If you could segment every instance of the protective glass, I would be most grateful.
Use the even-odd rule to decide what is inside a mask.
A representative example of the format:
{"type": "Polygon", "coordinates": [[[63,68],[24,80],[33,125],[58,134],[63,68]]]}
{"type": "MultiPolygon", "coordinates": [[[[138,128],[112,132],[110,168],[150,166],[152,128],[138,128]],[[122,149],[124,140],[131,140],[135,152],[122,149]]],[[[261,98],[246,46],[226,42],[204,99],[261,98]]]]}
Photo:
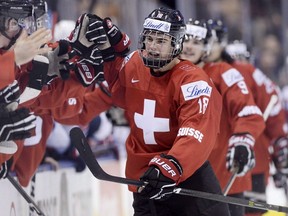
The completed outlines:
{"type": "Polygon", "coordinates": [[[51,28],[51,24],[49,16],[46,12],[45,14],[44,14],[38,18],[36,20],[36,27],[37,29],[41,28],[45,28],[49,29],[51,28]]]}

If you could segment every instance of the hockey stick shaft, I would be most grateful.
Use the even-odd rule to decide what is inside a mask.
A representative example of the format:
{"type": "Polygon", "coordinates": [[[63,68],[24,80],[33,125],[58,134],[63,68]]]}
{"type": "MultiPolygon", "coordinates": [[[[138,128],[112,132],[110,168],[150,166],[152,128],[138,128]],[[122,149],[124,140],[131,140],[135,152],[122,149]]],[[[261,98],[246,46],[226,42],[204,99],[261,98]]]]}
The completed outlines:
{"type": "Polygon", "coordinates": [[[190,196],[207,199],[220,202],[242,206],[256,209],[269,210],[281,212],[286,213],[288,213],[288,207],[273,205],[265,203],[260,202],[256,202],[249,200],[237,198],[235,197],[225,196],[218,194],[213,194],[205,192],[199,191],[190,190],[181,188],[176,188],[175,190],[174,188],[174,193],[184,195],[190,196]]]}
{"type": "Polygon", "coordinates": [[[226,186],[223,191],[223,194],[226,196],[227,195],[235,180],[236,179],[239,168],[239,166],[235,167],[234,168],[232,174],[226,186]]]}
{"type": "Polygon", "coordinates": [[[278,100],[278,96],[274,94],[271,96],[271,97],[269,102],[264,112],[263,113],[263,117],[265,122],[266,122],[269,116],[269,115],[271,112],[274,106],[277,102],[278,100]]]}
{"type": "Polygon", "coordinates": [[[7,178],[16,189],[23,197],[28,203],[28,204],[33,205],[29,207],[33,208],[36,211],[38,215],[42,216],[46,216],[45,215],[42,211],[34,201],[25,191],[18,183],[13,177],[8,174],[7,177],[7,178]]]}
{"type": "MultiPolygon", "coordinates": [[[[81,157],[85,162],[87,166],[93,175],[98,179],[118,183],[137,186],[144,186],[145,184],[144,182],[137,180],[129,179],[121,177],[113,176],[106,173],[101,167],[94,156],[89,145],[85,136],[80,128],[76,127],[71,129],[70,134],[72,144],[74,145],[79,152],[81,157]]],[[[280,206],[272,205],[264,203],[255,202],[248,200],[216,194],[198,191],[187,189],[179,188],[175,188],[173,192],[177,194],[195,197],[221,202],[253,208],[265,210],[271,210],[283,212],[288,213],[288,208],[280,206]]]]}

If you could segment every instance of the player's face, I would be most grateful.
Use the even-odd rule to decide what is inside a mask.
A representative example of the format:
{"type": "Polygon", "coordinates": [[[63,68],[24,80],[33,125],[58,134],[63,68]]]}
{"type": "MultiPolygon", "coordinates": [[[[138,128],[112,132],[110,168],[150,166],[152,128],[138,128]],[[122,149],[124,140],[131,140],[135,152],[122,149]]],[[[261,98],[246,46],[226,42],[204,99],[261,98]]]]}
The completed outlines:
{"type": "MultiPolygon", "coordinates": [[[[7,18],[5,25],[5,29],[8,29],[5,32],[9,38],[13,38],[20,30],[20,28],[17,21],[15,19],[9,18],[8,20],[7,18]]],[[[3,48],[8,46],[11,40],[4,36],[0,33],[0,48],[3,48]]]]}
{"type": "Polygon", "coordinates": [[[145,35],[145,40],[144,40],[146,56],[147,58],[156,59],[163,59],[163,60],[171,58],[173,49],[171,45],[171,36],[163,34],[164,33],[154,32],[150,32],[149,34],[145,35]]]}
{"type": "Polygon", "coordinates": [[[223,48],[219,42],[214,42],[212,45],[211,50],[209,55],[207,56],[206,61],[211,62],[213,62],[219,60],[221,57],[221,55],[223,48]]]}
{"type": "Polygon", "coordinates": [[[190,62],[194,63],[198,62],[200,58],[204,55],[204,45],[203,40],[198,40],[194,38],[190,38],[190,39],[184,41],[183,46],[183,50],[180,56],[181,59],[189,60],[190,62]]]}

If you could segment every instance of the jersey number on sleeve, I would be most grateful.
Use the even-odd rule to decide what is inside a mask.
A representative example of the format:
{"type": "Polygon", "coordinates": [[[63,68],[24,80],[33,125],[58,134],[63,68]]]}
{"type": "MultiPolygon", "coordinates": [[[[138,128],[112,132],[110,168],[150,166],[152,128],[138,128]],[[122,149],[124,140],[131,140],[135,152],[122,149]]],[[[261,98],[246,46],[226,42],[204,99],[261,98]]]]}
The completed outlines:
{"type": "Polygon", "coordinates": [[[199,113],[200,113],[204,114],[207,108],[209,100],[209,98],[205,97],[201,97],[203,98],[199,98],[198,102],[199,106],[199,113]]]}

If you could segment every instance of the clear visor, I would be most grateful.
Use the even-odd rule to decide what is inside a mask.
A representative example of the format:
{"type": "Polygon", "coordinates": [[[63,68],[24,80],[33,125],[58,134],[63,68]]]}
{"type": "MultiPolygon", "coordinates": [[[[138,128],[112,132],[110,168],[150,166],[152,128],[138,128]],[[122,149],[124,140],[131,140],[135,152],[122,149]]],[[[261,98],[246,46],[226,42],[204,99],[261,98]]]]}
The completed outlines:
{"type": "Polygon", "coordinates": [[[5,26],[8,32],[12,32],[17,31],[21,28],[26,30],[28,34],[31,34],[36,30],[35,25],[34,19],[31,15],[30,17],[22,18],[21,18],[17,20],[13,18],[8,18],[6,22],[5,26]]]}
{"type": "Polygon", "coordinates": [[[44,14],[38,18],[37,17],[36,24],[37,29],[44,28],[51,29],[51,24],[49,15],[46,13],[44,14]]]}

